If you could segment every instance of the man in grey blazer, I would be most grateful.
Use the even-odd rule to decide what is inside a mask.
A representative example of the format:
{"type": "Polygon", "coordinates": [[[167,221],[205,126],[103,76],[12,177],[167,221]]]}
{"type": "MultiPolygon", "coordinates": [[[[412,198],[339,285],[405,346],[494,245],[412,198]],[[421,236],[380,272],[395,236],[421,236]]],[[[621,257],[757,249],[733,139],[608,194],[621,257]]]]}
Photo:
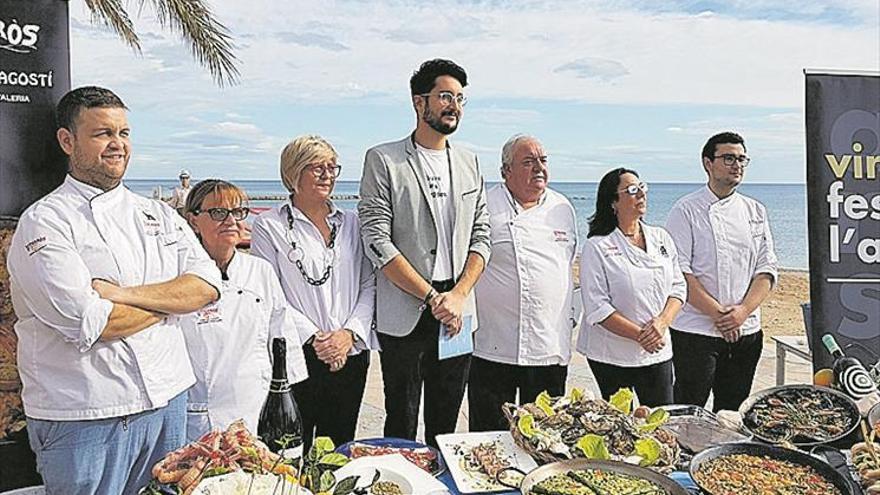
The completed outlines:
{"type": "Polygon", "coordinates": [[[454,431],[470,366],[470,354],[438,360],[438,344],[441,330],[453,336],[464,328],[475,332],[478,327],[472,291],[489,257],[490,249],[488,216],[483,181],[475,154],[450,144],[446,138],[458,127],[466,99],[461,90],[467,85],[466,71],[452,61],[437,59],[424,62],[410,80],[412,100],[418,124],[411,135],[399,141],[379,145],[367,150],[360,189],[359,211],[365,253],[378,269],[376,299],[376,328],[382,348],[381,361],[384,383],[386,419],[384,430],[386,436],[416,439],[422,384],[425,390],[425,440],[436,446],[435,435],[454,431]]]}

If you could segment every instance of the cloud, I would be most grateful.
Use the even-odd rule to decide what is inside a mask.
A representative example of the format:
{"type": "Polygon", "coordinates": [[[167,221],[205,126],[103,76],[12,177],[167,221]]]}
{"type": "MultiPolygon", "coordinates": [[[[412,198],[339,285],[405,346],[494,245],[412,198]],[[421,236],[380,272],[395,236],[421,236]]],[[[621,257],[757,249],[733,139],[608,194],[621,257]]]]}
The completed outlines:
{"type": "Polygon", "coordinates": [[[331,51],[346,51],[351,48],[329,36],[316,33],[307,33],[281,32],[276,34],[276,37],[283,42],[308,47],[316,47],[331,51]]]}
{"type": "Polygon", "coordinates": [[[587,79],[596,79],[606,82],[628,75],[629,71],[624,65],[617,61],[593,57],[584,57],[562,65],[554,69],[553,72],[562,74],[569,73],[578,78],[587,79]]]}
{"type": "Polygon", "coordinates": [[[438,14],[435,5],[413,19],[407,19],[398,27],[386,31],[382,31],[387,39],[392,41],[413,43],[419,45],[436,44],[448,42],[456,42],[484,37],[488,32],[485,26],[487,20],[469,15],[448,15],[438,14]]]}

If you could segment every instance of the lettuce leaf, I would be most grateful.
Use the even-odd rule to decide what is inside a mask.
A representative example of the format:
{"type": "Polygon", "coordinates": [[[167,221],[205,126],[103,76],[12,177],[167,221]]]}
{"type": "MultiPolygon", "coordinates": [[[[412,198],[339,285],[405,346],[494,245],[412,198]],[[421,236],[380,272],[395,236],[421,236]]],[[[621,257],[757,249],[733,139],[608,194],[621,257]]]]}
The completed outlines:
{"type": "Polygon", "coordinates": [[[609,401],[611,405],[625,414],[631,414],[632,410],[632,405],[634,397],[634,394],[632,390],[628,388],[621,388],[616,393],[611,396],[609,401]]]}
{"type": "Polygon", "coordinates": [[[604,460],[609,460],[611,457],[603,437],[595,434],[586,434],[577,441],[576,446],[578,448],[583,452],[585,457],[589,459],[604,460]]]}
{"type": "Polygon", "coordinates": [[[652,432],[667,422],[669,418],[669,412],[662,408],[657,407],[646,419],[646,423],[638,427],[640,432],[652,432]]]}
{"type": "Polygon", "coordinates": [[[543,412],[549,416],[556,414],[551,405],[552,399],[545,389],[538,395],[535,400],[535,405],[540,408],[543,412]]]}
{"type": "Polygon", "coordinates": [[[338,453],[332,452],[325,455],[321,458],[319,462],[322,466],[326,466],[339,467],[343,466],[349,462],[349,458],[345,455],[338,453]]]}
{"type": "Polygon", "coordinates": [[[518,418],[517,425],[518,429],[522,435],[528,438],[532,438],[534,435],[534,417],[530,414],[524,414],[518,418]]]}
{"type": "Polygon", "coordinates": [[[662,448],[658,441],[653,438],[648,437],[636,440],[634,450],[635,454],[642,458],[640,465],[643,466],[650,466],[655,464],[659,459],[662,452],[662,448]]]}

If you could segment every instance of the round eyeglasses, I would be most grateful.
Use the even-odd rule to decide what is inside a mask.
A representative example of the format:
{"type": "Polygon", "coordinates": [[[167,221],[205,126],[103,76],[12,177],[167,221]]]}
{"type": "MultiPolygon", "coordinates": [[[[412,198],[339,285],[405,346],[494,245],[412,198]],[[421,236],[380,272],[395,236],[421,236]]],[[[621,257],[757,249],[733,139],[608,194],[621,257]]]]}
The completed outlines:
{"type": "Polygon", "coordinates": [[[202,213],[207,213],[212,220],[217,222],[221,222],[226,220],[228,216],[232,216],[234,220],[239,221],[244,220],[248,215],[250,211],[248,207],[238,207],[230,209],[217,207],[218,208],[211,208],[204,210],[195,210],[194,214],[198,215],[202,213]]]}
{"type": "Polygon", "coordinates": [[[310,165],[308,169],[316,178],[320,178],[329,173],[331,177],[335,178],[339,176],[341,172],[342,166],[337,164],[331,165],[325,165],[310,165]]]}
{"type": "Polygon", "coordinates": [[[640,191],[644,193],[648,193],[648,187],[647,183],[643,182],[639,182],[638,184],[631,184],[625,188],[618,190],[618,192],[625,192],[631,196],[636,196],[640,191]]]}
{"type": "Polygon", "coordinates": [[[417,95],[427,98],[433,96],[439,99],[444,106],[448,106],[453,104],[453,102],[457,103],[459,106],[463,107],[467,104],[468,98],[464,94],[460,94],[456,95],[449,91],[441,91],[435,95],[428,93],[417,95]]]}
{"type": "Polygon", "coordinates": [[[725,154],[714,156],[714,159],[723,159],[723,164],[728,167],[733,167],[734,165],[738,165],[744,168],[748,167],[751,158],[745,155],[725,154]]]}

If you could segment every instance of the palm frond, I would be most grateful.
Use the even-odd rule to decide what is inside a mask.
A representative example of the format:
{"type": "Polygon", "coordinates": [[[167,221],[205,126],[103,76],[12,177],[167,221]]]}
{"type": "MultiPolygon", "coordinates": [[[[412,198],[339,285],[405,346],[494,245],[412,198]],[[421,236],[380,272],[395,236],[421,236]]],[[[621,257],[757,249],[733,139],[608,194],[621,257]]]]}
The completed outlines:
{"type": "Polygon", "coordinates": [[[84,0],[91,13],[92,22],[106,25],[110,27],[130,46],[137,52],[141,53],[140,40],[134,30],[132,22],[119,0],[84,0]]]}
{"type": "MultiPolygon", "coordinates": [[[[193,55],[200,64],[207,67],[219,86],[236,84],[240,74],[236,66],[238,60],[233,53],[234,46],[228,29],[215,18],[205,2],[201,0],[150,0],[156,12],[158,20],[163,27],[169,27],[173,30],[179,30],[184,38],[190,43],[193,55]]],[[[140,0],[141,6],[147,0],[140,0]]]]}

